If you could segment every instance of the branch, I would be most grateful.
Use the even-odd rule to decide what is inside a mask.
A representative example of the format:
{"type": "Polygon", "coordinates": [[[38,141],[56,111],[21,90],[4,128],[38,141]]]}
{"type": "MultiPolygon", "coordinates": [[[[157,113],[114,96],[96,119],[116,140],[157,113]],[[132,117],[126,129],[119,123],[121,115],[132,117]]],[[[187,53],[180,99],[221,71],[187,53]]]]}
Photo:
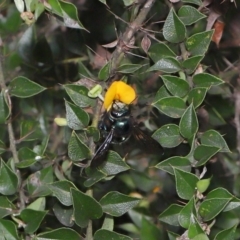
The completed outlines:
{"type": "Polygon", "coordinates": [[[240,153],[240,106],[239,108],[240,104],[240,92],[237,88],[234,92],[235,106],[235,114],[234,121],[236,129],[237,146],[237,149],[239,155],[240,153]]]}
{"type": "Polygon", "coordinates": [[[142,25],[155,1],[156,0],[147,0],[146,2],[140,11],[138,15],[135,20],[131,22],[121,38],[119,40],[115,50],[113,53],[111,61],[111,69],[110,76],[112,76],[116,71],[116,70],[124,56],[125,48],[130,45],[134,45],[135,41],[133,38],[135,34],[142,26],[142,25]]]}
{"type": "MultiPolygon", "coordinates": [[[[18,163],[19,161],[16,148],[14,133],[12,124],[11,119],[11,113],[12,107],[11,98],[9,94],[8,90],[6,86],[3,74],[2,62],[1,59],[3,59],[3,55],[1,49],[0,51],[0,86],[2,90],[2,91],[5,95],[8,102],[8,104],[10,111],[10,117],[8,120],[7,126],[8,128],[9,139],[10,145],[10,149],[12,153],[13,157],[15,163],[18,163]]],[[[2,41],[0,36],[0,38],[0,44],[2,41]]]]}

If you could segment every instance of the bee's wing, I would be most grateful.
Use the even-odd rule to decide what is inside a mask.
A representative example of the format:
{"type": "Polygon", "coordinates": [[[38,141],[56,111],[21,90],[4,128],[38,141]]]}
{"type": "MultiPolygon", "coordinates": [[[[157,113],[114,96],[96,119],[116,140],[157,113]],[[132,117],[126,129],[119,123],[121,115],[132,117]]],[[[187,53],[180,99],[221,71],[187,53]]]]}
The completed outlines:
{"type": "Polygon", "coordinates": [[[104,160],[104,156],[107,152],[111,143],[113,136],[114,132],[114,128],[112,128],[108,135],[105,139],[103,143],[100,146],[95,153],[91,161],[90,166],[94,168],[100,165],[104,160]]]}
{"type": "Polygon", "coordinates": [[[154,139],[151,136],[140,129],[137,123],[133,123],[133,134],[132,134],[137,141],[139,141],[140,144],[144,146],[144,150],[145,150],[150,153],[156,153],[154,154],[161,153],[161,154],[163,153],[163,149],[161,145],[154,139]]]}

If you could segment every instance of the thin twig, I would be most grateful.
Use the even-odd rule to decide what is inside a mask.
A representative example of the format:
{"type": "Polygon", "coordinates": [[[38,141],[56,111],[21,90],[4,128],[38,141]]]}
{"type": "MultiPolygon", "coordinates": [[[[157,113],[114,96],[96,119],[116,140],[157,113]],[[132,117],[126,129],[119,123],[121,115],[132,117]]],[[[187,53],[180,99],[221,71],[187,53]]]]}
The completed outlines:
{"type": "Polygon", "coordinates": [[[130,45],[134,45],[134,42],[132,41],[135,34],[142,26],[142,25],[155,1],[156,0],[148,0],[144,5],[136,18],[133,22],[129,24],[129,26],[126,30],[125,32],[119,40],[116,48],[114,52],[113,53],[111,61],[111,69],[110,76],[116,72],[116,70],[124,56],[124,54],[126,46],[130,45]]]}
{"type": "Polygon", "coordinates": [[[235,101],[235,115],[234,119],[237,135],[236,133],[237,137],[236,135],[237,141],[237,146],[238,154],[240,154],[240,92],[237,88],[234,93],[235,101]]]}
{"type": "MultiPolygon", "coordinates": [[[[17,153],[15,140],[13,128],[11,120],[11,115],[12,107],[11,98],[9,94],[8,90],[6,86],[3,74],[2,62],[3,56],[1,49],[0,51],[0,86],[2,90],[2,91],[5,95],[8,102],[8,106],[10,110],[10,117],[9,117],[7,125],[9,137],[10,147],[11,153],[12,151],[13,158],[15,163],[17,163],[19,162],[18,155],[17,153]]],[[[0,38],[0,42],[2,42],[1,37],[0,38]]]]}
{"type": "MultiPolygon", "coordinates": [[[[92,224],[92,220],[89,220],[86,232],[86,240],[93,240],[92,224]]],[[[92,189],[88,189],[86,194],[90,196],[93,196],[93,192],[92,189]]]]}

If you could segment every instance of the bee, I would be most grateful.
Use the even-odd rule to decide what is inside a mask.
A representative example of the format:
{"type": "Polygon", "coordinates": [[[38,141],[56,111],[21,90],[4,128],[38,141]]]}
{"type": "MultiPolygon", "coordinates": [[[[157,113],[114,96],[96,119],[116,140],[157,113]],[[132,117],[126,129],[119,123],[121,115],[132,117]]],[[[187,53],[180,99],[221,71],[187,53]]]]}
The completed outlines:
{"type": "Polygon", "coordinates": [[[97,150],[92,158],[90,166],[95,167],[100,165],[110,147],[111,144],[121,144],[127,142],[131,136],[132,136],[143,144],[151,145],[151,149],[155,149],[162,150],[160,144],[149,135],[145,133],[139,128],[138,124],[131,115],[130,105],[115,100],[109,110],[105,112],[99,124],[99,128],[101,135],[104,140],[103,142],[97,150]]]}

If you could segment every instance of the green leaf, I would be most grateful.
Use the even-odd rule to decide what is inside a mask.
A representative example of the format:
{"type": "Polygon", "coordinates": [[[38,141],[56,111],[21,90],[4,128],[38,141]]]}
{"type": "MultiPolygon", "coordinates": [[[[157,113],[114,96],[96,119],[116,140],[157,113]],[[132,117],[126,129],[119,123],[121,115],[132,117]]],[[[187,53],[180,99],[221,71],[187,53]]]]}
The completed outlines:
{"type": "Polygon", "coordinates": [[[234,196],[227,190],[223,188],[219,187],[220,188],[217,188],[208,193],[206,199],[222,198],[233,198],[234,196]]]}
{"type": "Polygon", "coordinates": [[[195,55],[197,56],[189,57],[188,59],[184,60],[182,64],[183,68],[185,68],[187,73],[188,74],[192,74],[198,66],[199,64],[202,60],[204,56],[200,55],[195,55]]]}
{"type": "Polygon", "coordinates": [[[193,239],[194,238],[200,234],[204,234],[204,232],[195,216],[194,216],[189,219],[191,220],[190,223],[188,230],[188,235],[189,239],[193,239]]]}
{"type": "Polygon", "coordinates": [[[175,240],[178,238],[176,237],[180,237],[181,236],[177,234],[168,230],[167,231],[167,232],[169,240],[175,240]]]}
{"type": "Polygon", "coordinates": [[[181,135],[185,138],[190,139],[193,135],[197,133],[199,125],[198,126],[198,121],[195,110],[192,104],[186,109],[186,110],[182,116],[180,121],[179,128],[181,135]]]}
{"type": "Polygon", "coordinates": [[[44,154],[47,148],[49,141],[50,136],[49,135],[45,135],[47,136],[43,137],[41,144],[40,146],[39,144],[39,147],[37,151],[35,151],[38,155],[43,156],[44,156],[44,154]]]}
{"type": "Polygon", "coordinates": [[[202,103],[204,100],[206,96],[206,94],[208,90],[208,88],[201,87],[197,87],[195,88],[194,88],[189,92],[188,97],[188,103],[192,103],[195,108],[199,107],[202,103]]]}
{"type": "Polygon", "coordinates": [[[82,29],[86,30],[80,21],[79,22],[78,16],[78,12],[76,6],[71,3],[63,1],[59,1],[59,3],[61,7],[62,11],[62,15],[64,22],[65,26],[72,28],[82,29]]]}
{"type": "Polygon", "coordinates": [[[147,192],[152,191],[152,190],[156,185],[156,181],[155,181],[149,176],[146,173],[137,171],[134,171],[130,172],[131,179],[133,182],[136,188],[143,191],[143,192],[147,192]]]}
{"type": "Polygon", "coordinates": [[[155,43],[157,44],[153,44],[150,48],[148,52],[149,55],[154,62],[158,62],[160,60],[164,58],[171,57],[176,57],[176,55],[166,44],[162,43],[155,43]]]}
{"type": "Polygon", "coordinates": [[[220,214],[225,207],[229,202],[232,199],[230,198],[217,198],[213,199],[204,200],[200,206],[199,211],[199,212],[204,221],[209,221],[213,219],[219,214],[220,214]]]}
{"type": "Polygon", "coordinates": [[[97,170],[97,168],[93,168],[89,167],[85,169],[85,171],[88,177],[86,181],[84,182],[84,186],[86,187],[90,187],[96,183],[107,177],[107,175],[106,174],[102,172],[97,170]]]}
{"type": "Polygon", "coordinates": [[[157,92],[153,101],[154,102],[156,102],[163,98],[168,97],[172,96],[171,95],[165,86],[164,84],[157,92]]]}
{"type": "Polygon", "coordinates": [[[197,190],[201,193],[205,192],[208,188],[210,184],[211,178],[207,178],[209,179],[201,179],[198,181],[196,187],[197,185],[197,190]]]}
{"type": "Polygon", "coordinates": [[[208,88],[212,86],[216,86],[221,84],[225,82],[219,78],[216,77],[210,74],[206,73],[199,73],[201,74],[197,74],[193,76],[193,82],[195,86],[200,87],[204,87],[208,88]]]}
{"type": "Polygon", "coordinates": [[[207,51],[212,38],[212,36],[214,32],[214,30],[209,30],[211,31],[200,32],[202,33],[197,33],[193,35],[186,40],[186,47],[189,52],[194,56],[199,55],[204,55],[207,51]]]}
{"type": "Polygon", "coordinates": [[[179,132],[179,128],[178,125],[172,124],[166,124],[159,129],[154,132],[152,136],[152,138],[153,138],[160,143],[162,147],[168,148],[172,148],[178,146],[183,140],[179,132]]]}
{"type": "Polygon", "coordinates": [[[67,85],[63,85],[68,95],[75,104],[80,107],[86,107],[91,106],[94,104],[94,100],[89,98],[88,95],[89,90],[84,86],[72,84],[65,84],[67,85]]]}
{"type": "Polygon", "coordinates": [[[84,110],[77,106],[65,100],[66,114],[67,122],[68,126],[74,130],[78,130],[82,129],[87,126],[88,126],[89,120],[89,116],[84,110]]]}
{"type": "Polygon", "coordinates": [[[106,81],[109,77],[111,66],[110,67],[110,62],[107,62],[100,70],[98,74],[99,81],[100,80],[106,81]]]}
{"type": "Polygon", "coordinates": [[[183,3],[188,3],[195,4],[199,6],[200,6],[202,5],[202,1],[200,0],[182,0],[183,3]]]}
{"type": "Polygon", "coordinates": [[[173,8],[171,8],[163,27],[163,35],[165,39],[169,42],[173,43],[177,43],[181,42],[185,39],[186,35],[186,29],[184,25],[177,15],[176,14],[173,8]]]}
{"type": "Polygon", "coordinates": [[[81,60],[79,61],[78,62],[78,69],[79,75],[85,78],[87,77],[88,78],[94,78],[94,76],[85,65],[81,60]]]}
{"type": "Polygon", "coordinates": [[[190,172],[191,170],[191,165],[189,160],[185,157],[173,156],[175,157],[171,157],[157,164],[155,167],[162,170],[167,172],[173,175],[174,175],[174,171],[173,168],[176,168],[181,169],[185,171],[190,172]]]}
{"type": "Polygon", "coordinates": [[[187,6],[185,5],[180,8],[178,12],[178,15],[181,21],[186,25],[190,25],[204,18],[206,18],[206,16],[200,12],[195,8],[191,6],[187,6]]]}
{"type": "Polygon", "coordinates": [[[17,176],[9,167],[3,160],[1,160],[0,173],[0,193],[4,195],[11,195],[15,193],[17,189],[18,183],[18,178],[17,176]]]}
{"type": "Polygon", "coordinates": [[[71,160],[74,161],[81,161],[87,158],[90,158],[90,151],[88,147],[83,143],[74,131],[73,130],[71,137],[69,141],[68,148],[68,154],[71,160]]]}
{"type": "Polygon", "coordinates": [[[101,205],[93,198],[83,193],[82,192],[72,188],[71,191],[73,204],[74,210],[74,218],[77,225],[83,228],[87,227],[89,220],[95,219],[99,219],[102,215],[103,214],[101,205]]]}
{"type": "Polygon", "coordinates": [[[7,104],[3,91],[0,94],[0,124],[4,124],[7,119],[8,118],[10,113],[9,108],[9,106],[7,104]]]}
{"type": "Polygon", "coordinates": [[[45,9],[43,4],[40,2],[39,1],[36,5],[36,8],[34,14],[35,19],[37,20],[44,11],[44,9],[45,9]]]}
{"type": "Polygon", "coordinates": [[[68,227],[72,227],[74,225],[73,212],[73,207],[67,207],[63,205],[58,202],[56,202],[53,207],[52,209],[58,221],[63,225],[68,227]]]}
{"type": "Polygon", "coordinates": [[[101,2],[106,5],[107,5],[106,0],[98,0],[101,2]]]}
{"type": "Polygon", "coordinates": [[[179,213],[180,213],[183,208],[184,207],[176,204],[173,204],[171,205],[159,215],[159,220],[173,226],[180,226],[178,220],[179,213]]]}
{"type": "Polygon", "coordinates": [[[7,148],[4,143],[0,140],[0,154],[1,154],[5,152],[7,148]]]}
{"type": "Polygon", "coordinates": [[[222,188],[217,188],[208,193],[204,201],[200,204],[199,209],[199,213],[203,219],[203,221],[209,221],[216,217],[219,213],[223,211],[223,210],[232,199],[233,197],[226,189],[222,188]]]}
{"type": "Polygon", "coordinates": [[[179,222],[182,227],[186,229],[189,227],[191,221],[191,217],[194,215],[195,215],[196,210],[195,209],[195,200],[193,196],[188,203],[183,207],[179,214],[178,219],[179,222]]]}
{"type": "Polygon", "coordinates": [[[25,209],[21,212],[20,216],[22,220],[23,220],[26,225],[24,229],[25,232],[29,234],[33,234],[39,227],[47,212],[45,211],[38,211],[30,209],[25,209]]]}
{"type": "Polygon", "coordinates": [[[172,76],[164,75],[162,76],[161,77],[165,85],[168,90],[173,96],[182,97],[183,97],[187,94],[189,90],[189,86],[188,82],[178,77],[172,76]]]}
{"type": "Polygon", "coordinates": [[[137,64],[131,64],[127,63],[129,64],[124,64],[118,67],[117,71],[124,74],[128,74],[133,73],[140,69],[142,66],[143,68],[143,65],[137,64]]]}
{"type": "Polygon", "coordinates": [[[102,86],[99,84],[95,85],[93,88],[92,87],[88,93],[88,96],[91,98],[96,98],[100,96],[102,92],[102,86]]]}
{"type": "Polygon", "coordinates": [[[235,197],[233,197],[233,198],[224,209],[224,212],[230,211],[239,207],[240,205],[240,199],[239,199],[235,197]]]}
{"type": "Polygon", "coordinates": [[[209,130],[202,134],[201,139],[201,143],[205,145],[214,146],[220,148],[220,152],[231,152],[228,147],[226,142],[222,136],[217,131],[213,130],[209,130]]]}
{"type": "Polygon", "coordinates": [[[50,240],[52,239],[63,240],[69,239],[74,240],[78,240],[83,238],[74,230],[69,228],[60,228],[50,231],[41,233],[37,235],[37,240],[50,240]]]}
{"type": "Polygon", "coordinates": [[[20,148],[18,152],[18,155],[20,162],[16,164],[16,167],[21,168],[25,168],[30,166],[37,162],[37,160],[36,162],[37,157],[39,157],[40,160],[42,158],[39,156],[37,156],[37,154],[30,149],[26,147],[22,147],[24,148],[20,148]]]}
{"type": "Polygon", "coordinates": [[[129,237],[115,232],[104,229],[101,229],[97,231],[96,232],[94,235],[94,240],[101,240],[105,239],[107,240],[107,239],[111,240],[109,239],[120,240],[131,240],[133,239],[129,237]]]}
{"type": "Polygon", "coordinates": [[[115,191],[114,192],[110,192],[106,195],[100,200],[100,205],[101,203],[104,212],[112,216],[118,217],[122,215],[127,212],[138,204],[140,200],[139,198],[136,198],[125,195],[115,191]]]}
{"type": "Polygon", "coordinates": [[[160,111],[170,117],[175,118],[180,118],[183,114],[185,112],[186,106],[185,102],[180,98],[178,97],[168,97],[161,99],[158,101],[151,104],[158,109],[160,111]]]}
{"type": "Polygon", "coordinates": [[[202,233],[199,233],[201,234],[197,234],[194,238],[193,236],[192,240],[209,240],[208,236],[206,234],[202,233]]]}
{"type": "Polygon", "coordinates": [[[67,206],[71,206],[72,204],[71,192],[71,188],[75,188],[74,184],[72,182],[68,181],[60,181],[49,184],[48,186],[53,193],[55,197],[57,197],[60,202],[64,205],[67,206]]]}
{"type": "Polygon", "coordinates": [[[135,2],[135,0],[123,0],[125,6],[128,7],[131,5],[133,5],[135,2]]]}
{"type": "Polygon", "coordinates": [[[4,240],[19,240],[20,238],[18,237],[17,230],[15,225],[12,221],[1,219],[0,220],[0,227],[1,239],[4,240]]]}
{"type": "Polygon", "coordinates": [[[194,158],[198,161],[195,165],[196,167],[204,165],[207,161],[213,157],[216,153],[220,151],[220,148],[218,147],[207,145],[198,145],[194,152],[194,158]]]}
{"type": "Polygon", "coordinates": [[[25,119],[25,120],[21,122],[20,131],[20,137],[22,140],[23,141],[31,141],[42,138],[42,136],[43,136],[39,126],[39,122],[35,121],[36,120],[31,120],[25,119]]]}
{"type": "Polygon", "coordinates": [[[226,229],[225,229],[221,231],[215,236],[214,240],[233,240],[235,239],[235,235],[236,229],[238,224],[234,225],[233,227],[226,229]]]}
{"type": "Polygon", "coordinates": [[[162,234],[159,228],[157,228],[156,224],[153,223],[148,220],[144,217],[142,217],[141,231],[140,233],[141,239],[155,240],[159,238],[159,236],[162,236],[162,234]]]}
{"type": "Polygon", "coordinates": [[[47,89],[34,82],[24,77],[20,76],[15,78],[10,82],[9,86],[11,95],[14,96],[21,98],[27,98],[36,95],[41,92],[47,89]]]}
{"type": "Polygon", "coordinates": [[[13,210],[17,209],[16,208],[14,204],[10,201],[9,200],[8,198],[4,196],[0,196],[0,219],[11,214],[13,214],[13,210]]]}
{"type": "Polygon", "coordinates": [[[51,8],[51,12],[52,12],[57,15],[61,17],[63,17],[63,14],[60,3],[58,2],[60,1],[54,0],[49,0],[48,3],[50,4],[51,8]]]}
{"type": "Polygon", "coordinates": [[[46,199],[45,197],[42,197],[38,198],[29,205],[28,204],[27,209],[37,210],[38,211],[44,211],[44,210],[46,206],[46,199]]]}
{"type": "Polygon", "coordinates": [[[152,66],[147,70],[147,72],[156,71],[161,71],[165,73],[175,73],[181,70],[181,66],[179,62],[179,61],[172,57],[165,57],[167,58],[163,58],[158,61],[152,66]]]}
{"type": "Polygon", "coordinates": [[[193,196],[196,188],[196,184],[198,181],[199,180],[197,176],[193,174],[182,170],[177,168],[173,168],[174,170],[175,177],[176,183],[176,187],[177,193],[179,197],[186,200],[190,200],[193,196]]]}
{"type": "Polygon", "coordinates": [[[121,172],[129,170],[130,168],[122,158],[116,152],[112,151],[108,151],[107,157],[106,160],[103,165],[99,167],[99,170],[108,176],[109,175],[115,175],[121,172]]]}
{"type": "Polygon", "coordinates": [[[33,195],[34,197],[45,196],[52,194],[47,185],[53,182],[53,171],[52,166],[48,166],[50,167],[43,168],[43,169],[32,174],[28,177],[27,186],[29,195],[31,196],[33,195]]]}
{"type": "Polygon", "coordinates": [[[14,0],[14,2],[16,6],[16,7],[21,14],[24,10],[25,6],[25,5],[23,0],[14,0]]]}

